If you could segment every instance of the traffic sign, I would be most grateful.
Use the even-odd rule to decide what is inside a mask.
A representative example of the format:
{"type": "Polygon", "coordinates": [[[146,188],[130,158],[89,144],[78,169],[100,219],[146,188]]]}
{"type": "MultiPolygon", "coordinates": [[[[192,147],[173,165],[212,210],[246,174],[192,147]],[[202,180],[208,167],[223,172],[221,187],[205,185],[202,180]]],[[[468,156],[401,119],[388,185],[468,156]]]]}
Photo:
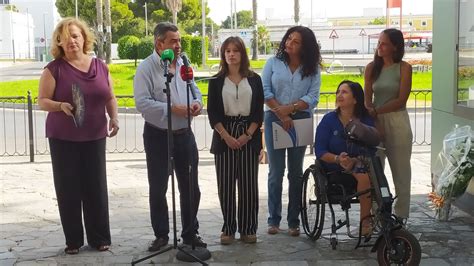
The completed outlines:
{"type": "Polygon", "coordinates": [[[363,28],[362,28],[359,34],[359,36],[366,36],[367,34],[363,28]]]}
{"type": "Polygon", "coordinates": [[[339,38],[339,37],[336,31],[333,29],[329,36],[330,39],[335,39],[339,38]]]}

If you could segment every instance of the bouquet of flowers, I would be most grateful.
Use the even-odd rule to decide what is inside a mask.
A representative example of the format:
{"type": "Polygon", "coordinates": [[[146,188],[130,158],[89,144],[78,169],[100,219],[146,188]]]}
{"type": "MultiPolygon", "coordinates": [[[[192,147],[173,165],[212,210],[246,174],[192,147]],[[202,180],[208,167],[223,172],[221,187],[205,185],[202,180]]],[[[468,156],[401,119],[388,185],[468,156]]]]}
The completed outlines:
{"type": "Polygon", "coordinates": [[[449,217],[449,209],[452,201],[464,193],[471,179],[474,175],[474,133],[468,125],[461,127],[457,127],[445,136],[443,143],[443,148],[439,155],[434,169],[434,173],[438,178],[435,188],[435,191],[430,193],[429,196],[437,212],[437,218],[441,220],[447,220],[449,217]]]}

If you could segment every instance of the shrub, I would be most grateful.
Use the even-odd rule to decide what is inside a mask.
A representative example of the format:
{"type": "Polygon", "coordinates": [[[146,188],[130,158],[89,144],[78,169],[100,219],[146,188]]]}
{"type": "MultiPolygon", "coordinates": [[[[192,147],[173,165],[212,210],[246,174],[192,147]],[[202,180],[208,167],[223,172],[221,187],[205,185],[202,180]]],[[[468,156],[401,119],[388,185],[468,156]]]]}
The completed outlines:
{"type": "Polygon", "coordinates": [[[467,80],[474,79],[474,67],[469,66],[465,66],[463,67],[459,67],[458,70],[458,78],[461,80],[467,80]]]}
{"type": "Polygon", "coordinates": [[[134,36],[129,35],[121,37],[118,41],[118,52],[119,58],[124,59],[137,59],[138,55],[137,51],[140,40],[135,36],[134,36]]]}
{"type": "Polygon", "coordinates": [[[148,36],[143,38],[141,38],[139,43],[137,49],[138,47],[138,59],[144,59],[153,53],[154,47],[154,37],[152,36],[148,36]]]}
{"type": "MultiPolygon", "coordinates": [[[[191,62],[195,64],[200,66],[202,63],[202,37],[196,36],[191,38],[190,57],[191,62]]],[[[208,55],[208,39],[206,36],[205,40],[205,44],[206,58],[207,61],[208,55]]]]}
{"type": "Polygon", "coordinates": [[[185,35],[181,37],[181,47],[182,51],[186,53],[189,57],[191,53],[191,39],[194,38],[190,35],[185,35]]]}

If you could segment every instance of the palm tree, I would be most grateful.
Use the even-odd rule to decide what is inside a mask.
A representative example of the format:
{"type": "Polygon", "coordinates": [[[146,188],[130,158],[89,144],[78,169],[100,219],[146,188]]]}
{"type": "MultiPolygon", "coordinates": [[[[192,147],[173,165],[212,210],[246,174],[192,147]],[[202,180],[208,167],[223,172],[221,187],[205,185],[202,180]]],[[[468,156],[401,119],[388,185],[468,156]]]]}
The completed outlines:
{"type": "Polygon", "coordinates": [[[269,33],[267,29],[264,25],[259,25],[258,28],[258,35],[259,45],[259,49],[263,54],[267,54],[267,49],[271,47],[271,44],[269,40],[269,33]]]}
{"type": "Polygon", "coordinates": [[[97,29],[96,27],[97,32],[96,37],[97,35],[97,48],[98,52],[97,56],[102,59],[104,59],[103,52],[103,13],[102,0],[96,0],[96,5],[97,25],[97,29]]]}
{"type": "Polygon", "coordinates": [[[166,7],[172,12],[173,20],[173,24],[176,25],[177,25],[177,12],[181,11],[182,7],[182,0],[166,0],[166,7]]]}
{"type": "Polygon", "coordinates": [[[294,0],[294,16],[295,24],[299,24],[300,16],[299,18],[300,9],[299,0],[294,0]]]}
{"type": "Polygon", "coordinates": [[[110,0],[104,0],[105,20],[106,36],[105,41],[106,39],[106,48],[105,46],[106,54],[106,63],[109,64],[111,63],[111,44],[112,40],[111,23],[111,5],[110,0]]]}
{"type": "Polygon", "coordinates": [[[252,51],[253,49],[252,56],[252,60],[257,60],[258,58],[258,42],[257,23],[257,0],[252,0],[253,16],[253,34],[252,51]]]}

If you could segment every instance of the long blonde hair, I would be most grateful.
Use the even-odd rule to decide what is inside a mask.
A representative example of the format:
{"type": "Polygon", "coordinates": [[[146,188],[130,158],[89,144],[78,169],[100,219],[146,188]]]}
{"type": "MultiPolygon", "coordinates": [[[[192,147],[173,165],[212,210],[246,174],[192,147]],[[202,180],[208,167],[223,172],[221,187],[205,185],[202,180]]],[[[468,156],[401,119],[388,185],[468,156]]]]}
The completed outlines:
{"type": "Polygon", "coordinates": [[[65,55],[63,49],[60,45],[61,37],[66,38],[70,38],[69,27],[70,25],[74,25],[78,27],[81,31],[81,33],[84,39],[83,53],[86,54],[93,49],[95,41],[95,37],[89,29],[88,25],[84,21],[72,17],[68,17],[60,21],[53,32],[51,48],[51,53],[55,59],[61,58],[65,55]]]}

